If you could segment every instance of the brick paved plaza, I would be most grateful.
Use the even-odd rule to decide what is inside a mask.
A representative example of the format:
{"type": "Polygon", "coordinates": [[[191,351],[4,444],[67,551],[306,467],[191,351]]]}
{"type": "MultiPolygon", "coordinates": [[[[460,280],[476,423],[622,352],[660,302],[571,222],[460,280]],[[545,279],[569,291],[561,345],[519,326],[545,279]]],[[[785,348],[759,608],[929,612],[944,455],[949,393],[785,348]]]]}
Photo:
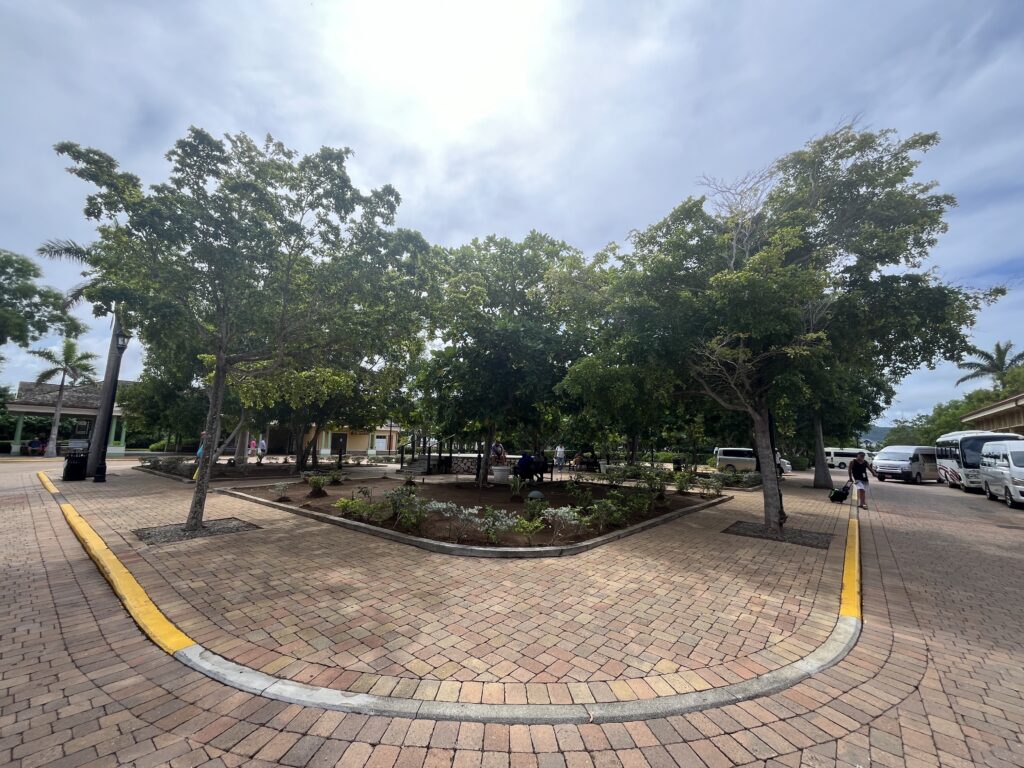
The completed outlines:
{"type": "MultiPolygon", "coordinates": [[[[691,714],[636,722],[553,726],[395,719],[304,708],[234,690],[187,668],[152,644],[131,621],[33,473],[43,467],[59,478],[59,464],[11,461],[0,465],[2,592],[7,611],[0,618],[0,765],[34,765],[718,766],[768,763],[786,765],[1024,765],[1024,602],[1024,514],[941,488],[878,487],[878,504],[862,517],[864,628],[858,643],[841,663],[775,695],[691,714]]],[[[725,535],[719,531],[736,520],[757,520],[760,494],[737,494],[736,500],[577,556],[562,559],[495,561],[441,556],[216,494],[210,497],[206,518],[239,517],[261,529],[171,545],[143,546],[130,530],[184,520],[190,487],[133,471],[117,462],[108,485],[56,482],[174,623],[213,652],[276,676],[345,690],[424,700],[533,704],[644,700],[751,679],[803,656],[822,642],[836,623],[847,512],[792,479],[785,485],[792,526],[835,534],[829,551],[725,535]]]]}

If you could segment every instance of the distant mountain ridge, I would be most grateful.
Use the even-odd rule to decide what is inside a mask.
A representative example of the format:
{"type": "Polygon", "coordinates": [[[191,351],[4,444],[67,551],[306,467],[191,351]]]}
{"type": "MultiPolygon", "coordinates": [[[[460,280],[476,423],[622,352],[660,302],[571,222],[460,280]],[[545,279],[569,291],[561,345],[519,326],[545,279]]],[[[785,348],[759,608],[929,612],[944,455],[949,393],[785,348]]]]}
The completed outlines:
{"type": "Polygon", "coordinates": [[[861,435],[858,440],[862,441],[871,442],[877,444],[882,444],[893,427],[888,427],[872,425],[869,431],[861,435]]]}

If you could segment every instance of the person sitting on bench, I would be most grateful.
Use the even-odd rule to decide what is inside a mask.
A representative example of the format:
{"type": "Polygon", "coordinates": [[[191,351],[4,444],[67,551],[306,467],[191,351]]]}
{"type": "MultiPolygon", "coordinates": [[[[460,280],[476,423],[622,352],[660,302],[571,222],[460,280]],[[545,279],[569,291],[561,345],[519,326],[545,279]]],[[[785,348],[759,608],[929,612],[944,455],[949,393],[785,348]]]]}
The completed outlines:
{"type": "Polygon", "coordinates": [[[547,471],[549,466],[548,460],[543,451],[539,455],[533,458],[531,473],[531,479],[541,482],[543,481],[544,475],[547,471]]]}
{"type": "Polygon", "coordinates": [[[513,469],[513,474],[525,480],[532,479],[533,456],[528,452],[523,452],[513,469]]]}

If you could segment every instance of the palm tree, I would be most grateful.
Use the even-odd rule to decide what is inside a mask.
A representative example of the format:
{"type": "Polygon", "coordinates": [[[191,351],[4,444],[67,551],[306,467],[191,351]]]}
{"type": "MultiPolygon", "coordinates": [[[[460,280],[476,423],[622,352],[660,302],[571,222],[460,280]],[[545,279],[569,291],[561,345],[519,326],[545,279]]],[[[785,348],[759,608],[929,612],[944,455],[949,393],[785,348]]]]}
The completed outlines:
{"type": "Polygon", "coordinates": [[[971,371],[956,382],[957,387],[964,382],[991,376],[998,388],[1003,389],[1005,382],[1005,377],[1010,369],[1024,364],[1024,350],[1011,357],[1010,353],[1014,346],[1013,341],[1009,341],[1004,344],[997,342],[993,351],[988,352],[972,346],[969,351],[976,360],[968,360],[957,364],[960,369],[971,371]]]}
{"type": "Polygon", "coordinates": [[[49,363],[51,367],[41,372],[36,379],[37,384],[48,382],[60,374],[60,381],[49,439],[46,449],[45,457],[56,457],[57,440],[66,381],[74,385],[81,383],[95,383],[95,369],[91,362],[96,359],[97,355],[80,351],[74,339],[65,337],[59,355],[50,349],[29,350],[31,354],[49,363]]]}

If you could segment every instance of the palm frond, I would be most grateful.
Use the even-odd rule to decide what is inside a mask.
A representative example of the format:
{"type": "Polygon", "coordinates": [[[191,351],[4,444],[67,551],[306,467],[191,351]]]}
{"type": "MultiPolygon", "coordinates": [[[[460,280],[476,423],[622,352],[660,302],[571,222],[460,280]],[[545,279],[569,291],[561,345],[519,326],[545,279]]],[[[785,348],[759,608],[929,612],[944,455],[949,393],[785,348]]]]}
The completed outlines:
{"type": "Polygon", "coordinates": [[[29,354],[39,358],[52,365],[60,365],[60,358],[50,349],[40,348],[38,349],[34,349],[28,350],[29,354]]]}
{"type": "Polygon", "coordinates": [[[955,387],[963,383],[969,381],[976,379],[984,378],[991,375],[988,371],[980,370],[975,370],[975,371],[962,377],[956,381],[955,387]]]}
{"type": "Polygon", "coordinates": [[[44,370],[37,375],[35,382],[39,384],[45,383],[56,377],[59,374],[63,372],[63,368],[59,366],[44,370]]]}
{"type": "Polygon", "coordinates": [[[82,245],[70,239],[51,239],[44,242],[37,250],[37,254],[46,258],[61,259],[65,259],[80,262],[86,262],[89,256],[88,247],[82,245]]]}

